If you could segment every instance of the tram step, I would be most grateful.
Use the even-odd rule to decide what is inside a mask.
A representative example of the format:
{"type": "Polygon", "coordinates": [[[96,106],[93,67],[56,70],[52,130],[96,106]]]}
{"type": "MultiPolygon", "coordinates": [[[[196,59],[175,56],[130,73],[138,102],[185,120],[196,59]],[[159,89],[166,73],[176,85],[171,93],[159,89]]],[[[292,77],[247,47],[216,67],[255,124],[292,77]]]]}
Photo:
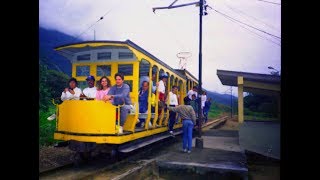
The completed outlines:
{"type": "MultiPolygon", "coordinates": [[[[132,145],[132,146],[121,149],[120,147],[119,152],[126,153],[131,152],[135,150],[151,144],[159,141],[164,139],[172,137],[172,135],[171,135],[167,132],[163,134],[163,135],[156,137],[153,138],[145,141],[143,141],[137,144],[132,145]]],[[[178,135],[182,133],[182,130],[178,130],[173,133],[174,135],[178,135]]]]}

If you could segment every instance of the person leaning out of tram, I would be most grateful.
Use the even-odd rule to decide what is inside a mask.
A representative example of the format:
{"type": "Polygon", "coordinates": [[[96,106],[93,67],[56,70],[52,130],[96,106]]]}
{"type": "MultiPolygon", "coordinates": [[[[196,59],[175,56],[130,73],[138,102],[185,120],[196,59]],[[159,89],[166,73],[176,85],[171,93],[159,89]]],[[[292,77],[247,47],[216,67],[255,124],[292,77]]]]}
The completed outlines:
{"type": "Polygon", "coordinates": [[[129,97],[130,89],[130,88],[128,84],[124,83],[124,75],[121,73],[116,73],[114,77],[115,79],[116,85],[112,86],[109,91],[107,96],[105,96],[105,100],[113,100],[113,105],[119,106],[117,105],[122,105],[120,109],[120,126],[123,126],[124,124],[130,109],[131,109],[131,106],[129,105],[132,105],[130,95],[129,97]]]}

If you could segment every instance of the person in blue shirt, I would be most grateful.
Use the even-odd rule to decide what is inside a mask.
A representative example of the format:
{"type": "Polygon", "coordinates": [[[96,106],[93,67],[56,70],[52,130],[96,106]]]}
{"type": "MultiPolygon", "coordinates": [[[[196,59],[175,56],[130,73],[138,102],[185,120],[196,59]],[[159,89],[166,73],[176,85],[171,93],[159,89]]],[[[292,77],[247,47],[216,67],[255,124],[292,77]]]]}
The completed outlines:
{"type": "MultiPolygon", "coordinates": [[[[142,83],[142,87],[140,88],[139,95],[139,113],[147,113],[148,107],[148,102],[149,86],[149,82],[147,81],[143,81],[142,83]]],[[[138,119],[141,121],[136,125],[139,127],[140,127],[145,123],[145,119],[138,119]]]]}
{"type": "Polygon", "coordinates": [[[131,100],[129,95],[130,91],[130,89],[129,85],[124,83],[124,75],[121,73],[116,73],[114,77],[116,82],[116,85],[112,86],[109,91],[107,96],[104,96],[104,100],[112,100],[113,105],[123,105],[120,109],[120,126],[123,126],[124,124],[130,109],[131,109],[131,100]]]}
{"type": "Polygon", "coordinates": [[[210,97],[205,101],[205,105],[203,110],[204,114],[204,118],[205,124],[207,122],[208,118],[208,114],[210,110],[210,107],[212,103],[211,102],[211,98],[210,97]]]}
{"type": "Polygon", "coordinates": [[[148,73],[145,75],[140,77],[139,84],[139,88],[142,87],[142,83],[145,81],[149,82],[150,84],[151,82],[152,80],[152,85],[151,90],[152,88],[152,93],[155,93],[157,86],[157,84],[155,80],[156,74],[156,72],[154,71],[152,71],[152,78],[150,82],[149,73],[148,73]]]}

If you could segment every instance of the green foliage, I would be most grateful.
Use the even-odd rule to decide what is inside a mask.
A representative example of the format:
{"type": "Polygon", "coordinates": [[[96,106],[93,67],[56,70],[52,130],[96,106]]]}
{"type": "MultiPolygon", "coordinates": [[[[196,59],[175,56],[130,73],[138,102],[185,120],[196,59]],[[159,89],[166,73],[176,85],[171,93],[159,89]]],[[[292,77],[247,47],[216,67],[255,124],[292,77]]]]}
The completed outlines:
{"type": "Polygon", "coordinates": [[[39,104],[40,110],[47,111],[52,104],[51,99],[54,98],[60,97],[61,93],[66,86],[69,78],[66,74],[53,70],[48,70],[45,59],[40,59],[39,64],[39,70],[40,68],[39,77],[39,104]]]}
{"type": "Polygon", "coordinates": [[[276,97],[270,96],[260,95],[252,94],[247,95],[249,96],[244,97],[244,105],[245,109],[244,111],[245,115],[250,115],[254,112],[258,112],[259,116],[272,117],[276,117],[278,112],[278,105],[276,97]]]}
{"type": "Polygon", "coordinates": [[[62,92],[63,91],[66,86],[67,88],[67,83],[70,78],[69,76],[63,73],[53,70],[49,70],[48,72],[48,76],[47,83],[50,87],[51,92],[51,96],[55,98],[56,97],[60,97],[62,92]]]}
{"type": "Polygon", "coordinates": [[[211,106],[209,111],[208,118],[213,119],[211,118],[216,118],[220,115],[225,112],[230,112],[230,107],[227,106],[219,103],[213,102],[211,106]]]}
{"type": "Polygon", "coordinates": [[[55,108],[52,104],[48,109],[47,111],[39,110],[39,142],[40,146],[46,146],[51,145],[55,142],[56,142],[53,138],[53,134],[55,130],[56,121],[48,121],[47,118],[48,117],[54,113],[55,113],[55,108]]]}
{"type": "Polygon", "coordinates": [[[51,95],[49,85],[48,87],[46,81],[48,74],[47,67],[44,65],[40,63],[39,66],[40,71],[39,74],[39,108],[45,110],[47,110],[50,104],[50,99],[51,95]]]}
{"type": "Polygon", "coordinates": [[[55,125],[56,121],[48,121],[47,118],[55,112],[55,107],[52,103],[52,98],[56,98],[60,97],[61,93],[66,86],[69,78],[66,74],[53,70],[49,70],[46,64],[46,59],[40,59],[39,64],[40,71],[39,72],[39,141],[40,145],[50,145],[54,143],[53,134],[55,129],[55,125]]]}

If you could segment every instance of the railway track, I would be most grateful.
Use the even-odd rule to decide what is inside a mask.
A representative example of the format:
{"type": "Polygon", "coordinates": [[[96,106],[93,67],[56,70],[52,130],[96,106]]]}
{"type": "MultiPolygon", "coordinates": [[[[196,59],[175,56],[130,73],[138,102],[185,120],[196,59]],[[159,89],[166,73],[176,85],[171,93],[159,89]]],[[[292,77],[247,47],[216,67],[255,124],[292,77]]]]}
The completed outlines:
{"type": "MultiPolygon", "coordinates": [[[[112,158],[110,154],[99,154],[91,158],[88,162],[76,165],[72,162],[66,163],[62,165],[52,168],[46,169],[40,172],[39,173],[39,179],[53,179],[53,178],[57,179],[61,178],[62,179],[68,178],[75,179],[81,179],[97,173],[119,167],[129,163],[129,164],[138,160],[144,158],[153,153],[154,153],[163,147],[165,147],[175,142],[181,141],[181,138],[174,138],[169,135],[165,135],[156,142],[158,143],[151,143],[137,150],[130,152],[120,152],[118,156],[112,158]]],[[[224,116],[217,119],[210,121],[202,126],[203,131],[211,128],[215,126],[218,126],[223,123],[228,119],[228,116],[224,116]]],[[[180,135],[183,131],[178,131],[174,133],[176,137],[180,135]]]]}

